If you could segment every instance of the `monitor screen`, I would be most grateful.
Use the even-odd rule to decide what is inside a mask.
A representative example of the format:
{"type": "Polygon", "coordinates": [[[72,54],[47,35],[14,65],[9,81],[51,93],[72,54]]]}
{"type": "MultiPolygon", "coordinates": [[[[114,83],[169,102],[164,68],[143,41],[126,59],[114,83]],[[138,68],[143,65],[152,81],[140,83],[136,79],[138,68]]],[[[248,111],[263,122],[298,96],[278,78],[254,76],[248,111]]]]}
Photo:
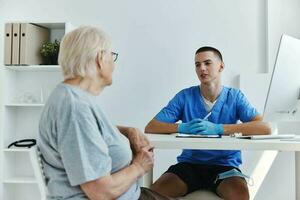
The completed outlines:
{"type": "Polygon", "coordinates": [[[288,121],[296,121],[300,120],[299,108],[300,89],[300,40],[286,35],[282,35],[277,54],[275,65],[273,71],[271,80],[264,108],[264,120],[273,122],[288,121]]]}

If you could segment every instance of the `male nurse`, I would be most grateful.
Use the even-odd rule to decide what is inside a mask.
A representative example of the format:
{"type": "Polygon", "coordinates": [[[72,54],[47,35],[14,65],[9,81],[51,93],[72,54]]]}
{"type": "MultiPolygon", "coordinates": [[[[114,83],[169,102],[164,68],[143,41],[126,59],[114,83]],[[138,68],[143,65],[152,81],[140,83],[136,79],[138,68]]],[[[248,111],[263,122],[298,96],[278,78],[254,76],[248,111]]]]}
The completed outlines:
{"type": "MultiPolygon", "coordinates": [[[[225,66],[220,51],[213,47],[204,46],[198,49],[195,54],[195,70],[201,85],[193,86],[182,90],[175,95],[169,102],[148,124],[144,131],[148,133],[163,133],[167,134],[179,132],[180,133],[210,135],[208,134],[228,135],[235,133],[242,133],[243,135],[254,134],[271,134],[271,127],[266,123],[262,121],[262,117],[257,111],[249,102],[244,94],[238,89],[223,86],[221,82],[221,76],[225,66]],[[236,123],[239,121],[243,123],[236,123]]],[[[163,195],[173,197],[180,197],[200,189],[210,190],[214,192],[222,198],[228,200],[249,200],[249,193],[245,176],[239,168],[242,163],[241,155],[241,151],[237,150],[200,150],[184,149],[181,154],[177,158],[178,163],[170,167],[150,188],[163,195]]]]}

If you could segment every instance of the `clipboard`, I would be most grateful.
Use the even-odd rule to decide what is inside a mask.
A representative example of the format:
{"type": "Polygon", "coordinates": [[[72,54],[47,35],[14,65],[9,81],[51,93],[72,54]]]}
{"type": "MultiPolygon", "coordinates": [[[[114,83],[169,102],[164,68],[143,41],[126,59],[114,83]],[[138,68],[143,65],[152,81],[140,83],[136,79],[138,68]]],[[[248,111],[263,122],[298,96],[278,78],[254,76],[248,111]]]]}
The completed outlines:
{"type": "Polygon", "coordinates": [[[221,138],[221,135],[216,134],[212,135],[196,134],[187,134],[179,133],[174,137],[179,138],[221,138]]]}

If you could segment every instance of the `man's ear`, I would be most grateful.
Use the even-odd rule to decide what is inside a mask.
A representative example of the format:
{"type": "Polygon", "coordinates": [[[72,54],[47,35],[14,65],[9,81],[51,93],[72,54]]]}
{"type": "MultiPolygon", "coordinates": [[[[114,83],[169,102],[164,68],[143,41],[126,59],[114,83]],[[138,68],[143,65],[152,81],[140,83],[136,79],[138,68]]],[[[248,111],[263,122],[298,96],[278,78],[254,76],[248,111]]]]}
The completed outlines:
{"type": "Polygon", "coordinates": [[[220,72],[222,72],[224,70],[225,66],[224,62],[222,61],[220,65],[219,73],[220,72]]]}

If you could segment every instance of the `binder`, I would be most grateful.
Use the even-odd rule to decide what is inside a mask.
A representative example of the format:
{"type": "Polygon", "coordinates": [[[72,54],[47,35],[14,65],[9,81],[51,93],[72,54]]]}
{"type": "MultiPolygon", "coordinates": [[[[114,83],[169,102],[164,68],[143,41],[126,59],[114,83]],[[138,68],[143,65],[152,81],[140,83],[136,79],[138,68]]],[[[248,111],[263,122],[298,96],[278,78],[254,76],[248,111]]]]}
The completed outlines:
{"type": "Polygon", "coordinates": [[[4,53],[4,64],[7,65],[11,65],[12,63],[12,24],[10,23],[6,23],[5,26],[5,33],[4,46],[5,44],[4,53]]]}
{"type": "Polygon", "coordinates": [[[20,65],[38,65],[43,63],[41,53],[40,55],[40,50],[42,46],[45,42],[49,41],[50,34],[50,30],[49,29],[35,24],[29,23],[21,23],[20,44],[20,65]]]}
{"type": "Polygon", "coordinates": [[[18,23],[13,23],[13,27],[12,32],[13,32],[12,39],[12,63],[10,64],[15,65],[19,65],[19,61],[21,60],[19,60],[20,44],[20,40],[19,36],[20,32],[20,24],[18,23]]]}

